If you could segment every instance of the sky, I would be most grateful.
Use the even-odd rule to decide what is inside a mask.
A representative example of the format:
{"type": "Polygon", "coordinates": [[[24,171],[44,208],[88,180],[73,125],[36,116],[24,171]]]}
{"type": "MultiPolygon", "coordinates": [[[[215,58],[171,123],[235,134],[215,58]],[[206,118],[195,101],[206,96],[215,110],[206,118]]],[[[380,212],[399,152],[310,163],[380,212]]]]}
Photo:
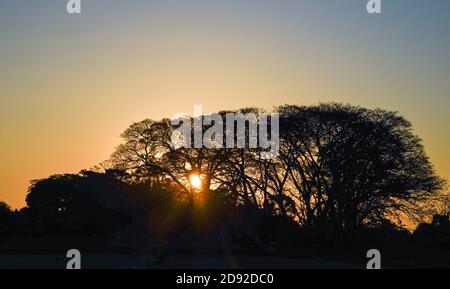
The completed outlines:
{"type": "Polygon", "coordinates": [[[107,159],[120,142],[120,135],[130,124],[147,118],[158,119],[182,112],[193,114],[194,105],[202,104],[206,113],[249,106],[256,106],[269,109],[276,105],[291,104],[308,105],[331,101],[397,111],[412,122],[415,131],[423,140],[426,151],[440,176],[450,179],[450,135],[448,127],[450,119],[450,0],[382,0],[382,14],[376,15],[366,13],[366,0],[159,0],[81,0],[82,14],[70,16],[65,10],[67,0],[0,0],[0,199],[14,208],[24,207],[29,181],[58,173],[75,173],[94,166],[107,159]]]}

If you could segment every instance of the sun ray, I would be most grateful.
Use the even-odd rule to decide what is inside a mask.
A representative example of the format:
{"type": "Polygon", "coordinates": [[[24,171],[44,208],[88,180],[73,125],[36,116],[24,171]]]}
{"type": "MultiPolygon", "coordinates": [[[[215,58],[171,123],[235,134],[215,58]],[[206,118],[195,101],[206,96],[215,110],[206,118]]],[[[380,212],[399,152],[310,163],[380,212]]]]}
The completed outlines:
{"type": "Polygon", "coordinates": [[[202,185],[202,183],[201,179],[198,175],[194,174],[190,176],[189,179],[191,186],[195,189],[201,189],[202,185]]]}

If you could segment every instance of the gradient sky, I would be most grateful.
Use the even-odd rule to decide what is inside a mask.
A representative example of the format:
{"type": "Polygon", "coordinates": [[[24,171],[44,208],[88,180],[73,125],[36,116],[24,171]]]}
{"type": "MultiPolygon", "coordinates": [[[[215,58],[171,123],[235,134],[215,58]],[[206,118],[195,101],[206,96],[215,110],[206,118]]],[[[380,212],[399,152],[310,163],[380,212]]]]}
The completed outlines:
{"type": "Polygon", "coordinates": [[[29,181],[58,173],[74,173],[84,168],[89,168],[108,158],[120,140],[119,134],[132,123],[147,118],[157,119],[180,112],[193,113],[193,104],[203,104],[205,112],[249,106],[271,107],[282,104],[315,104],[319,102],[334,101],[398,111],[413,123],[417,134],[423,138],[426,150],[439,175],[450,179],[450,132],[450,0],[382,0],[383,15],[370,15],[365,11],[366,0],[219,0],[166,0],[156,1],[82,0],[82,15],[68,15],[65,10],[66,0],[0,0],[0,198],[15,208],[23,206],[29,181]]]}

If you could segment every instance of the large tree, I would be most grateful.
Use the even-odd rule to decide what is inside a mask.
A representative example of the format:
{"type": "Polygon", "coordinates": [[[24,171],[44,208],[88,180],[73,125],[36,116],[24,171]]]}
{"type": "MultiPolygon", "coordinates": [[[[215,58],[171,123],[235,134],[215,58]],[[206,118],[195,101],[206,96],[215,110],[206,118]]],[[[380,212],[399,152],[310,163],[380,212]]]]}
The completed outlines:
{"type": "Polygon", "coordinates": [[[423,216],[425,205],[437,197],[444,181],[436,176],[426,155],[420,139],[414,134],[410,123],[396,113],[378,109],[372,110],[348,105],[332,104],[324,104],[310,107],[284,106],[277,109],[281,115],[281,128],[282,140],[281,159],[286,165],[290,164],[290,182],[294,186],[299,197],[297,201],[309,224],[317,223],[322,227],[330,226],[338,230],[353,230],[357,227],[366,224],[375,224],[384,219],[404,216],[419,218],[423,216]]]}
{"type": "MultiPolygon", "coordinates": [[[[167,180],[176,185],[181,193],[189,196],[189,175],[193,173],[202,175],[204,192],[220,191],[237,205],[255,206],[270,213],[297,220],[300,224],[318,234],[338,232],[352,232],[365,225],[381,224],[385,220],[412,218],[419,219],[428,213],[427,209],[439,195],[444,183],[435,173],[426,155],[421,141],[414,133],[411,124],[397,113],[377,109],[373,110],[343,104],[322,104],[314,106],[295,106],[289,105],[278,107],[275,111],[280,114],[280,157],[270,160],[261,159],[258,149],[249,148],[248,144],[242,148],[174,148],[171,142],[171,136],[175,128],[167,118],[158,122],[147,120],[133,124],[122,135],[124,141],[113,154],[111,160],[113,167],[125,170],[136,180],[167,180]]],[[[244,113],[262,111],[253,108],[236,111],[244,113]]],[[[248,126],[244,132],[248,138],[248,126]]],[[[210,127],[205,125],[203,132],[210,127]]]]}

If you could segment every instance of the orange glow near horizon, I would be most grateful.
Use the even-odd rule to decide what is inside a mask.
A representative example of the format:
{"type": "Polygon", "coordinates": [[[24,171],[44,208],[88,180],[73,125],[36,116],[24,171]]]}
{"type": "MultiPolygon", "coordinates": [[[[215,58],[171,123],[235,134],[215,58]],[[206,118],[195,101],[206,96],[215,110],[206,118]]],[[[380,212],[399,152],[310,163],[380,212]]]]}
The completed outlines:
{"type": "MultiPolygon", "coordinates": [[[[53,1],[0,1],[0,162],[0,199],[14,208],[23,208],[30,180],[45,178],[53,174],[76,173],[104,162],[121,142],[120,134],[133,123],[148,119],[158,120],[182,112],[191,114],[195,104],[202,104],[206,113],[257,106],[268,110],[283,104],[311,105],[323,102],[336,102],[397,111],[412,123],[416,134],[422,138],[427,154],[440,176],[450,179],[450,134],[448,129],[450,100],[449,68],[450,64],[449,1],[431,1],[404,9],[404,1],[391,1],[389,11],[380,17],[371,17],[361,5],[354,5],[353,1],[191,1],[114,1],[114,5],[104,5],[103,1],[90,1],[81,16],[69,15],[53,1]]],[[[202,178],[183,179],[193,187],[201,186],[202,178]]]]}

